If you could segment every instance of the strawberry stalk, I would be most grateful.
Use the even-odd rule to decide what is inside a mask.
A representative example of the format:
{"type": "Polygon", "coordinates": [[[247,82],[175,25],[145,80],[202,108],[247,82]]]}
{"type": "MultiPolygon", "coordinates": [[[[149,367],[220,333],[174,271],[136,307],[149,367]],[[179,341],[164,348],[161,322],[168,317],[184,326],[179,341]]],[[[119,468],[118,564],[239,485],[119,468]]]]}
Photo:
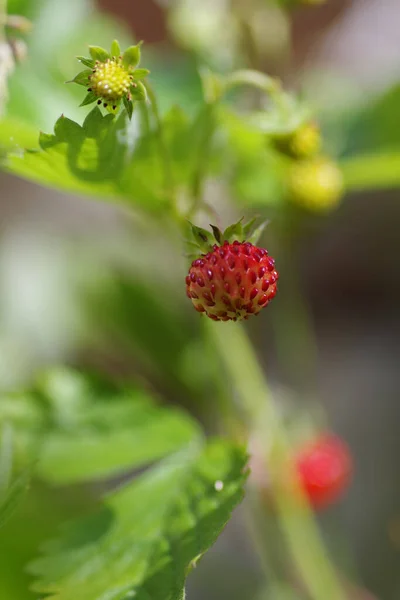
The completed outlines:
{"type": "MultiPolygon", "coordinates": [[[[238,395],[241,411],[249,431],[262,430],[261,439],[265,440],[265,467],[271,475],[271,490],[274,498],[280,525],[297,571],[313,600],[345,600],[346,596],[328,557],[311,509],[304,493],[299,484],[291,457],[291,448],[270,394],[267,383],[251,344],[243,328],[237,323],[226,323],[223,329],[217,325],[207,320],[209,334],[225,368],[226,373],[238,395]]],[[[258,540],[260,544],[267,544],[263,536],[258,540]]]]}

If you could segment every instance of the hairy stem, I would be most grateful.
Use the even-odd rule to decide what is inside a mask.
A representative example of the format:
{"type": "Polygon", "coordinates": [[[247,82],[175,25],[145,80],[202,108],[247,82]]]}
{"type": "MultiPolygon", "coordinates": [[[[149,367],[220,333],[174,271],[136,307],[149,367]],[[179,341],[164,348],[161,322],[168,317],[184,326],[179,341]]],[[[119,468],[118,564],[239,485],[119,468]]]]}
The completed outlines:
{"type": "Polygon", "coordinates": [[[263,457],[271,480],[271,492],[275,501],[278,518],[296,569],[312,600],[345,600],[345,595],[338,580],[334,569],[329,560],[311,510],[299,486],[291,464],[290,446],[263,374],[251,344],[243,328],[235,323],[217,324],[209,323],[210,333],[223,363],[227,374],[237,395],[241,409],[250,431],[262,432],[260,439],[264,446],[263,457]]]}

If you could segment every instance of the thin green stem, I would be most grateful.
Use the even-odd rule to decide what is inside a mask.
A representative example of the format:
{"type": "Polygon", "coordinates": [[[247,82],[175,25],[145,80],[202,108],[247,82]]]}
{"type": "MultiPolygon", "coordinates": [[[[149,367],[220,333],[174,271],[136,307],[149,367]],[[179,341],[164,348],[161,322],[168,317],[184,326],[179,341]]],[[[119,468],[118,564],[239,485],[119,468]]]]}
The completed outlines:
{"type": "Polygon", "coordinates": [[[0,441],[0,501],[9,486],[11,478],[13,459],[13,431],[11,426],[9,423],[5,423],[2,427],[0,441]]]}
{"type": "Polygon", "coordinates": [[[226,77],[224,81],[224,93],[236,87],[243,86],[249,86],[260,90],[270,96],[273,101],[283,114],[289,114],[290,108],[288,105],[288,100],[286,95],[283,91],[279,80],[258,71],[250,69],[242,69],[244,70],[239,70],[226,77]]]}
{"type": "Polygon", "coordinates": [[[240,402],[241,408],[250,431],[262,432],[261,441],[266,444],[263,452],[271,483],[271,492],[274,498],[279,521],[298,573],[313,600],[345,600],[345,595],[328,558],[311,510],[298,484],[291,462],[290,447],[265,379],[251,344],[243,328],[235,323],[227,323],[222,326],[209,323],[210,333],[240,402]]]}
{"type": "Polygon", "coordinates": [[[212,102],[205,104],[204,110],[205,112],[203,116],[204,124],[199,145],[195,171],[193,177],[191,194],[192,196],[192,204],[189,212],[188,219],[192,218],[202,203],[203,199],[203,189],[206,176],[209,157],[209,151],[215,128],[216,114],[215,116],[216,104],[212,102]]]}
{"type": "Polygon", "coordinates": [[[166,193],[172,210],[177,220],[181,222],[181,216],[177,208],[175,193],[175,187],[170,157],[167,144],[164,135],[164,130],[157,99],[153,89],[147,82],[146,84],[146,89],[150,101],[156,127],[160,158],[164,169],[164,188],[166,193]]]}

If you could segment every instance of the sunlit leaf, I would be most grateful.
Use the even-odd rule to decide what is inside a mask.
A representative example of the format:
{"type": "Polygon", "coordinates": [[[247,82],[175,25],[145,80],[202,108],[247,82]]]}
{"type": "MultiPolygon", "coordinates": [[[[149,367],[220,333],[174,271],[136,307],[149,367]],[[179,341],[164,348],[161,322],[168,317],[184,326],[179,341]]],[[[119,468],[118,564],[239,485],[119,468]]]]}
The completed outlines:
{"type": "Polygon", "coordinates": [[[228,442],[211,442],[204,450],[194,447],[170,458],[111,495],[98,513],[65,527],[61,538],[47,544],[44,550],[45,556],[34,562],[30,570],[39,578],[34,587],[36,592],[48,594],[51,600],[96,600],[106,596],[115,600],[134,598],[138,600],[183,600],[185,580],[193,564],[213,544],[229,518],[233,509],[242,500],[246,453],[228,442]]]}

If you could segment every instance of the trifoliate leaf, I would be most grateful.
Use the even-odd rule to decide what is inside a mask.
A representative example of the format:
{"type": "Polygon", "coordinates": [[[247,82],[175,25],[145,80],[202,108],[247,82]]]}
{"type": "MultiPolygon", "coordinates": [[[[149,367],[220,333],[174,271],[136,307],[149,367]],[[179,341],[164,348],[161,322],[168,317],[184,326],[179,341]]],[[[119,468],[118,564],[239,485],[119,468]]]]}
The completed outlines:
{"type": "Polygon", "coordinates": [[[33,589],[51,600],[97,600],[101,598],[147,600],[183,600],[186,577],[195,561],[213,544],[230,517],[232,511],[242,498],[245,476],[246,453],[229,442],[211,442],[204,450],[194,447],[175,455],[108,497],[102,510],[93,515],[65,527],[61,538],[48,543],[44,549],[45,555],[31,564],[31,570],[38,578],[33,589]]]}
{"type": "Polygon", "coordinates": [[[122,56],[122,61],[124,66],[129,67],[132,69],[139,65],[141,56],[140,44],[134,45],[136,46],[131,46],[125,50],[122,56]]]}
{"type": "Polygon", "coordinates": [[[105,62],[106,60],[110,58],[110,54],[104,49],[100,47],[96,46],[89,46],[89,51],[92,58],[95,61],[105,62]]]}
{"type": "MultiPolygon", "coordinates": [[[[185,447],[202,438],[198,426],[186,413],[177,409],[157,406],[149,396],[138,388],[119,390],[113,387],[109,388],[100,383],[68,369],[54,369],[39,379],[31,394],[32,418],[22,423],[18,418],[20,412],[14,398],[14,415],[11,405],[5,415],[16,431],[15,436],[24,447],[19,449],[25,456],[30,455],[36,459],[35,472],[42,478],[57,485],[110,477],[143,466],[185,447]]],[[[0,424],[3,415],[0,411],[0,424]]]]}

